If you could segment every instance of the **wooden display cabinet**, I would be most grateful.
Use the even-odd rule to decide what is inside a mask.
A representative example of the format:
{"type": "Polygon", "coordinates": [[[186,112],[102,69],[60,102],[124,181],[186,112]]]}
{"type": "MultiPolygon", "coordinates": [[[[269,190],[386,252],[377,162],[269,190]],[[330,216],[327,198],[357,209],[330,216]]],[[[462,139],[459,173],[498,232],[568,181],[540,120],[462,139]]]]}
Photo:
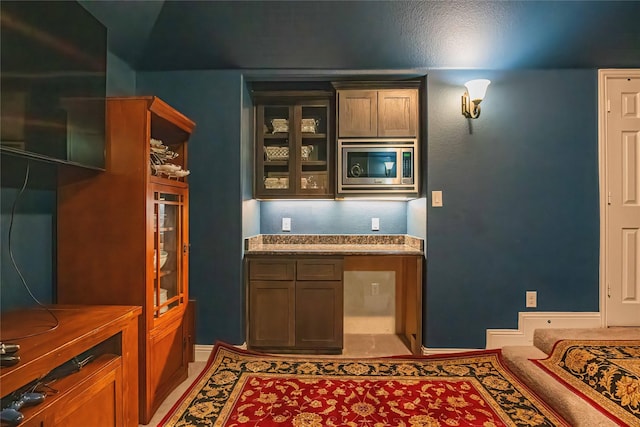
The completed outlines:
{"type": "Polygon", "coordinates": [[[315,353],[341,353],[343,346],[343,260],[335,258],[296,258],[280,256],[281,257],[253,257],[247,260],[248,276],[248,348],[280,352],[315,353]]]}
{"type": "Polygon", "coordinates": [[[255,105],[255,163],[256,167],[254,193],[256,198],[265,199],[290,198],[332,198],[334,193],[333,174],[332,114],[333,94],[327,91],[266,91],[253,93],[255,105]]]}
{"type": "Polygon", "coordinates": [[[187,142],[195,125],[192,121],[156,97],[128,97],[107,99],[107,126],[106,171],[90,177],[78,177],[79,172],[69,170],[60,172],[58,192],[58,264],[57,297],[59,303],[80,304],[124,304],[141,306],[139,345],[140,383],[140,422],[146,425],[164,399],[187,375],[189,330],[184,320],[188,299],[189,199],[188,178],[157,167],[159,163],[170,164],[173,169],[187,170],[187,142]]]}
{"type": "Polygon", "coordinates": [[[419,82],[337,82],[333,84],[337,88],[338,108],[338,138],[363,137],[379,138],[398,137],[405,137],[414,138],[418,137],[419,127],[419,82]]]}

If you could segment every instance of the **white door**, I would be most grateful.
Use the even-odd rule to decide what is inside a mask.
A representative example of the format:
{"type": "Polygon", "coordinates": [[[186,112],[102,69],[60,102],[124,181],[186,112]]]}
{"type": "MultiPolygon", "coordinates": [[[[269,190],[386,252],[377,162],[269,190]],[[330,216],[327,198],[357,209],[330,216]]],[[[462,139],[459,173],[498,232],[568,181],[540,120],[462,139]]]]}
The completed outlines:
{"type": "Polygon", "coordinates": [[[604,247],[605,311],[605,325],[610,326],[640,326],[640,70],[602,70],[600,74],[601,96],[601,107],[605,108],[601,113],[601,153],[604,158],[604,183],[601,179],[602,198],[604,207],[604,235],[601,243],[604,247]]]}

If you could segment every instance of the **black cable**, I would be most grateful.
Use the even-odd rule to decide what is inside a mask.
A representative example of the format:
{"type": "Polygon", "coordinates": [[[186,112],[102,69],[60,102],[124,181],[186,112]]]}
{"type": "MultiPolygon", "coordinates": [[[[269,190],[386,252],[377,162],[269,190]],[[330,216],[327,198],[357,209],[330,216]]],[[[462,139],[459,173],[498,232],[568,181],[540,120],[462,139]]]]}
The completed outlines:
{"type": "Polygon", "coordinates": [[[59,320],[52,310],[40,302],[34,295],[27,284],[14,258],[11,246],[12,238],[11,238],[16,207],[20,198],[25,190],[28,182],[30,167],[30,161],[27,159],[24,182],[20,190],[13,203],[11,213],[8,234],[8,250],[13,266],[17,273],[23,285],[31,297],[37,304],[45,309],[53,318],[55,323],[53,326],[46,330],[30,334],[8,339],[3,338],[4,341],[12,341],[40,335],[51,331],[57,328],[59,324],[59,320]]]}

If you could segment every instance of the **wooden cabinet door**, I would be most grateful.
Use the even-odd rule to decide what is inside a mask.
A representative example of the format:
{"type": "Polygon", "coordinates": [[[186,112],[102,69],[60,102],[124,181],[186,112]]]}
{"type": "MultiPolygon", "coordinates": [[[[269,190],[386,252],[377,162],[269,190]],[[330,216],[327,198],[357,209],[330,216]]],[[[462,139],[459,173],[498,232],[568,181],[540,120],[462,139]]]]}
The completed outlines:
{"type": "Polygon", "coordinates": [[[297,281],[296,286],[295,302],[296,312],[296,347],[302,349],[308,348],[327,349],[341,349],[343,345],[343,281],[297,281]]]}
{"type": "Polygon", "coordinates": [[[292,347],[295,343],[295,289],[293,281],[270,281],[250,280],[249,285],[249,347],[292,347]]]}
{"type": "Polygon", "coordinates": [[[418,129],[418,91],[415,89],[387,89],[378,91],[378,108],[377,135],[380,137],[417,137],[418,129]]]}
{"type": "Polygon", "coordinates": [[[147,398],[141,401],[147,405],[142,408],[144,419],[148,421],[171,391],[179,384],[187,378],[188,366],[186,347],[186,333],[185,326],[182,320],[182,316],[178,316],[175,321],[170,324],[166,324],[151,331],[146,358],[146,366],[148,382],[147,389],[147,398]]]}
{"type": "Polygon", "coordinates": [[[153,257],[147,268],[148,274],[148,280],[147,291],[149,295],[147,301],[153,302],[153,310],[148,310],[153,320],[153,328],[158,327],[164,322],[166,317],[171,318],[173,310],[183,310],[188,301],[188,289],[189,233],[188,190],[160,184],[151,184],[150,189],[151,208],[153,213],[153,217],[149,216],[148,221],[150,223],[148,235],[152,238],[148,252],[153,257]]]}
{"type": "Polygon", "coordinates": [[[115,427],[123,425],[122,398],[122,373],[120,364],[117,364],[113,370],[86,387],[83,391],[60,401],[53,412],[55,420],[52,425],[71,427],[83,427],[91,425],[97,427],[115,427]]]}
{"type": "Polygon", "coordinates": [[[378,91],[374,90],[342,90],[338,92],[338,137],[375,137],[378,133],[378,104],[377,97],[378,91]]]}

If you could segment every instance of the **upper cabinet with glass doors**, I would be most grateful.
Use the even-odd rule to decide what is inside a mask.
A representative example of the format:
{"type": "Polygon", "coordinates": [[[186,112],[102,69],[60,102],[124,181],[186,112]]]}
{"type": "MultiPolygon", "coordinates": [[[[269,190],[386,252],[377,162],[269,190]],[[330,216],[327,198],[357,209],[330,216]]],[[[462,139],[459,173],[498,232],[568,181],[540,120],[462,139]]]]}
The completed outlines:
{"type": "Polygon", "coordinates": [[[332,114],[333,94],[329,91],[284,91],[280,92],[254,92],[256,137],[255,142],[256,162],[254,194],[259,199],[297,198],[332,198],[334,193],[333,177],[332,114]]]}

